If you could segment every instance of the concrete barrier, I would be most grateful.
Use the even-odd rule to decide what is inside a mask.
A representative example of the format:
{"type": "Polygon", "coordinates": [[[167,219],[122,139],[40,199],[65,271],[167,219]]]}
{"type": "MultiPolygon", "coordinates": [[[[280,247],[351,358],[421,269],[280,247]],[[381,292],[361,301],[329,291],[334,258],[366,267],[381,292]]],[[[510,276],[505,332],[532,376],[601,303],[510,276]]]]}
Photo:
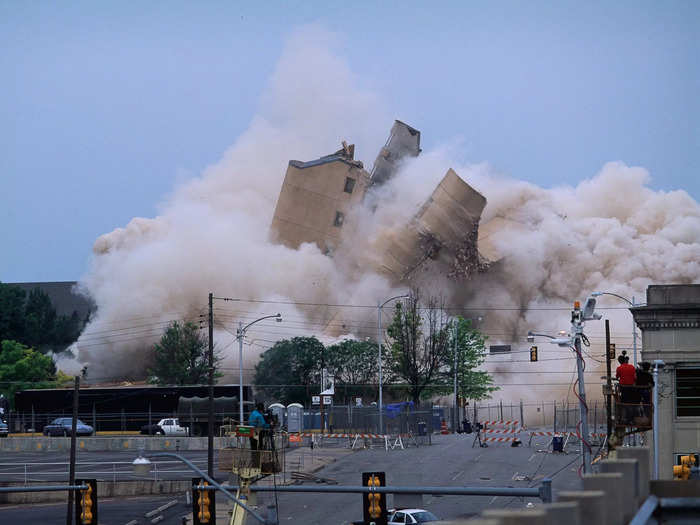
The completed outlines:
{"type": "Polygon", "coordinates": [[[560,502],[578,502],[580,511],[580,521],[582,525],[586,525],[590,524],[597,525],[608,525],[606,509],[606,497],[604,492],[599,490],[594,491],[591,490],[587,491],[559,491],[557,500],[560,502]]]}
{"type": "MultiPolygon", "coordinates": [[[[136,452],[140,450],[151,451],[188,451],[207,450],[207,437],[165,437],[161,436],[119,437],[101,437],[77,437],[76,442],[77,449],[81,451],[125,451],[132,450],[136,452]]],[[[69,451],[71,438],[67,437],[9,437],[0,440],[0,452],[52,452],[69,451]]],[[[235,438],[229,437],[214,437],[215,448],[221,448],[232,445],[235,438]]]]}
{"type": "Polygon", "coordinates": [[[547,523],[550,525],[558,525],[562,524],[571,525],[585,525],[581,518],[580,504],[576,501],[570,501],[564,502],[560,501],[560,502],[545,504],[539,506],[538,508],[544,510],[547,514],[547,523]]]}
{"type": "Polygon", "coordinates": [[[620,447],[615,450],[617,459],[636,459],[638,462],[639,487],[638,485],[639,503],[645,501],[649,494],[650,468],[651,455],[649,447],[620,447]]]}
{"type": "MultiPolygon", "coordinates": [[[[97,490],[98,498],[124,497],[152,495],[183,494],[191,488],[191,480],[131,480],[129,481],[98,481],[97,490]]],[[[57,491],[55,492],[30,492],[4,493],[0,494],[0,504],[29,504],[67,501],[67,491],[57,491]]],[[[0,487],[18,487],[25,486],[25,483],[13,482],[1,482],[0,487]]],[[[46,485],[47,482],[27,483],[26,486],[39,485],[46,485]]],[[[58,486],[62,483],[54,483],[58,486]]]]}
{"type": "Polygon", "coordinates": [[[493,509],[482,512],[482,517],[486,519],[496,518],[502,525],[548,525],[546,510],[539,509],[508,510],[502,509],[493,509]]]}
{"type": "Polygon", "coordinates": [[[620,493],[623,522],[626,523],[632,519],[640,503],[638,492],[638,461],[635,459],[610,459],[599,462],[600,473],[620,473],[624,476],[621,484],[617,489],[620,493]]]}
{"type": "Polygon", "coordinates": [[[626,482],[622,473],[602,473],[600,474],[583,474],[583,486],[584,490],[598,490],[604,492],[606,500],[604,507],[607,508],[607,514],[606,525],[623,525],[622,498],[621,486],[626,482]]]}

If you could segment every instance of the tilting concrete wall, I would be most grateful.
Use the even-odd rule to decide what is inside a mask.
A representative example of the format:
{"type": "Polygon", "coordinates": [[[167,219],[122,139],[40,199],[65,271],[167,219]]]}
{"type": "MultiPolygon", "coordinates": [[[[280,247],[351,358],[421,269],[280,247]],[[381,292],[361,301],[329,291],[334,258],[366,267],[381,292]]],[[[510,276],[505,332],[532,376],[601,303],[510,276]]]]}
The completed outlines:
{"type": "Polygon", "coordinates": [[[350,221],[345,221],[353,208],[362,202],[369,183],[369,174],[362,168],[362,164],[353,160],[346,154],[337,153],[311,162],[290,161],[275,209],[270,231],[271,240],[296,249],[303,243],[314,243],[325,253],[332,253],[340,244],[344,231],[353,226],[350,221]]]}

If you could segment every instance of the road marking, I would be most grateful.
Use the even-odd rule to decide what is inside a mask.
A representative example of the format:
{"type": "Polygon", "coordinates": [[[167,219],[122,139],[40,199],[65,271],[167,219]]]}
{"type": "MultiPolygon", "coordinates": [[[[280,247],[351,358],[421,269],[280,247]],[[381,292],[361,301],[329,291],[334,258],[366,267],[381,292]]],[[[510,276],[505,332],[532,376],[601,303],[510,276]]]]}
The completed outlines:
{"type": "Polygon", "coordinates": [[[534,452],[528,460],[528,462],[532,461],[532,459],[536,457],[536,455],[534,452]]]}
{"type": "Polygon", "coordinates": [[[463,473],[464,475],[464,471],[461,471],[459,472],[453,477],[452,478],[453,481],[458,477],[462,475],[463,473]]]}

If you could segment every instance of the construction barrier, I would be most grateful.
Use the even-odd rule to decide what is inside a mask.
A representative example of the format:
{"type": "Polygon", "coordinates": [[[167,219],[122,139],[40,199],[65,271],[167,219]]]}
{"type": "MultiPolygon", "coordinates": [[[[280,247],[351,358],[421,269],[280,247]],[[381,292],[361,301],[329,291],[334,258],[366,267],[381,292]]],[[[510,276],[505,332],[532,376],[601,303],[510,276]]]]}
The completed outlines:
{"type": "Polygon", "coordinates": [[[519,426],[520,422],[517,420],[492,420],[479,422],[484,427],[479,429],[478,425],[476,435],[472,444],[472,449],[478,441],[480,446],[486,446],[485,444],[490,442],[495,443],[516,442],[520,441],[518,436],[513,436],[513,434],[518,434],[522,430],[519,426]],[[500,434],[500,436],[493,436],[482,437],[482,434],[500,434]],[[487,428],[489,427],[501,427],[499,428],[487,428]]]}

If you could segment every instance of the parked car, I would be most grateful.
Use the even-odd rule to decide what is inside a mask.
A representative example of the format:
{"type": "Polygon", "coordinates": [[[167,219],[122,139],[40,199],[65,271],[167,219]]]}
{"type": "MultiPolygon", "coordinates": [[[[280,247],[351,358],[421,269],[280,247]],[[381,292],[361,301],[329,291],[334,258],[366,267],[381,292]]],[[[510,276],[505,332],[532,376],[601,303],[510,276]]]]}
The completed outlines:
{"type": "Polygon", "coordinates": [[[180,426],[178,418],[167,418],[159,421],[159,424],[144,425],[141,429],[140,434],[154,435],[179,436],[188,436],[188,428],[180,426]]]}
{"type": "Polygon", "coordinates": [[[437,522],[440,520],[435,515],[428,511],[423,509],[401,509],[389,514],[388,525],[404,525],[437,522]]]}
{"type": "Polygon", "coordinates": [[[1,420],[0,421],[0,437],[7,437],[9,432],[9,428],[7,424],[1,420]]]}
{"type": "MultiPolygon", "coordinates": [[[[49,424],[44,427],[43,432],[44,436],[67,436],[71,435],[72,429],[72,418],[65,417],[55,419],[49,424]]],[[[89,436],[94,433],[94,429],[80,420],[77,420],[76,425],[76,435],[89,436]]]]}

